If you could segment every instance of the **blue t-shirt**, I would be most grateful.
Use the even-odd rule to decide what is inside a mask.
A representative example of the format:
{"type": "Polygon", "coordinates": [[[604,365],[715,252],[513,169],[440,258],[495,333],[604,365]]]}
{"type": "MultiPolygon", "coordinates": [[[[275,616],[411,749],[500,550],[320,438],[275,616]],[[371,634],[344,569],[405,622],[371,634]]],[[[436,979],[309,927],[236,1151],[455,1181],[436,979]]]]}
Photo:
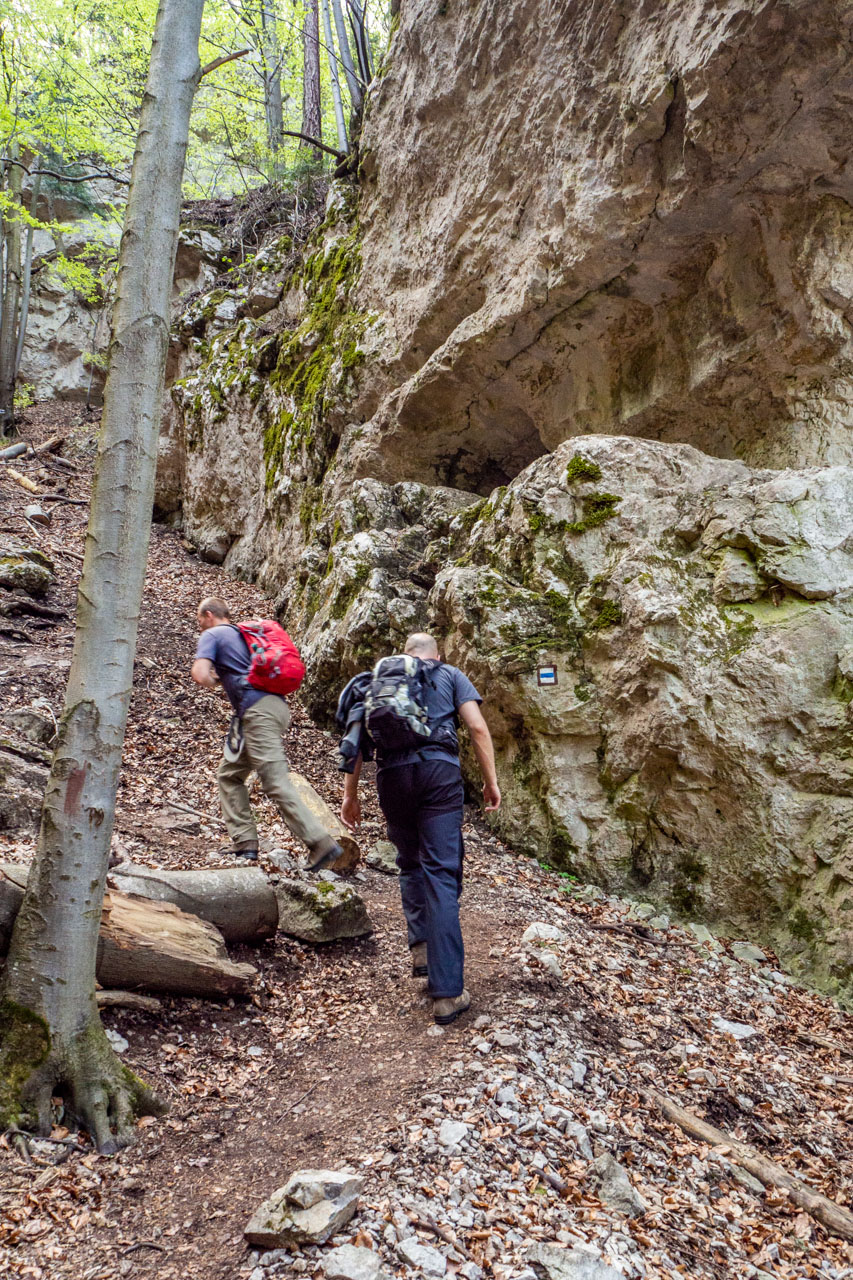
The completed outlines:
{"type": "Polygon", "coordinates": [[[248,647],[240,632],[232,624],[221,624],[203,631],[199,637],[196,650],[196,659],[205,658],[213,663],[223,687],[237,715],[242,716],[252,706],[267,694],[262,690],[255,689],[249,685],[246,678],[250,663],[250,657],[248,647]]]}
{"type": "MultiPolygon", "coordinates": [[[[482,698],[469,678],[455,666],[428,659],[425,664],[428,668],[425,698],[429,728],[434,729],[441,726],[451,727],[455,734],[456,714],[461,705],[469,701],[482,702],[482,698]]],[[[439,744],[428,744],[410,752],[388,758],[378,758],[377,763],[379,769],[413,763],[425,759],[440,759],[459,765],[458,754],[439,744]]]]}

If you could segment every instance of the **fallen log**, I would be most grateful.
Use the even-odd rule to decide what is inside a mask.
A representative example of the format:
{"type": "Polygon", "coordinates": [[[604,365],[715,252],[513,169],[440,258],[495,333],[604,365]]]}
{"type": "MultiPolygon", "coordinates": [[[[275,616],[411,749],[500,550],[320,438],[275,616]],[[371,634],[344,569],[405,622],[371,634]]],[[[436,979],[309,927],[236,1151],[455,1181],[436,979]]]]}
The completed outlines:
{"type": "Polygon", "coordinates": [[[27,441],[20,441],[0,450],[0,460],[6,461],[22,455],[26,453],[29,446],[27,441]]]}
{"type": "Polygon", "coordinates": [[[219,997],[248,995],[258,973],[252,965],[232,962],[228,957],[221,934],[214,926],[182,911],[171,903],[155,902],[109,890],[105,895],[98,949],[97,977],[104,987],[142,988],[149,991],[219,997]]]}
{"type": "Polygon", "coordinates": [[[49,439],[43,443],[33,448],[32,453],[36,456],[40,456],[60,447],[65,441],[66,437],[63,435],[57,435],[49,439]]]}
{"type": "Polygon", "coordinates": [[[853,1213],[813,1189],[790,1173],[782,1166],[726,1132],[711,1125],[675,1103],[670,1098],[652,1089],[641,1089],[640,1095],[654,1104],[665,1118],[675,1124],[691,1137],[711,1147],[725,1147],[727,1158],[747,1171],[765,1185],[786,1191],[791,1203],[806,1211],[831,1233],[847,1240],[853,1240],[853,1213]]]}
{"type": "Polygon", "coordinates": [[[40,494],[42,490],[31,479],[10,466],[5,466],[3,474],[7,475],[19,485],[28,491],[35,494],[40,494]]]}
{"type": "Polygon", "coordinates": [[[330,807],[317,792],[306,778],[292,770],[290,776],[295,789],[306,806],[320,821],[326,830],[343,850],[343,856],[330,866],[338,874],[349,874],[357,868],[361,859],[361,852],[359,844],[330,807]]]}
{"type": "MultiPolygon", "coordinates": [[[[157,902],[111,890],[105,896],[97,958],[97,978],[103,987],[120,989],[139,988],[149,991],[220,998],[248,995],[258,974],[252,965],[230,961],[221,935],[213,924],[181,910],[171,902],[157,902]]],[[[0,869],[0,953],[7,953],[14,921],[24,896],[28,867],[5,863],[0,869]]]]}
{"type": "Polygon", "coordinates": [[[256,942],[275,934],[278,922],[278,908],[274,891],[264,873],[253,867],[182,871],[158,870],[126,863],[118,866],[110,874],[110,882],[123,893],[139,896],[149,900],[167,902],[216,926],[226,941],[256,942]]]}

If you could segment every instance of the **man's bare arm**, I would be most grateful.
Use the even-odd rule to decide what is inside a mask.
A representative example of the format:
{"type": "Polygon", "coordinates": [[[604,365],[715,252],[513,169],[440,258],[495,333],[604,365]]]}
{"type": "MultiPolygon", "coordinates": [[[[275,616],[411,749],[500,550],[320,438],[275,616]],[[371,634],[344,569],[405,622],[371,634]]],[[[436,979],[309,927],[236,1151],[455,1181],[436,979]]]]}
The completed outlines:
{"type": "Polygon", "coordinates": [[[198,658],[193,663],[191,670],[191,676],[194,681],[204,687],[211,689],[215,689],[220,683],[213,663],[208,658],[198,658]]]}
{"type": "Polygon", "coordinates": [[[493,744],[490,732],[477,702],[469,699],[458,708],[459,715],[469,731],[473,747],[483,779],[483,792],[486,811],[497,810],[501,802],[501,794],[497,782],[493,744]]]}
{"type": "Polygon", "coordinates": [[[344,774],[344,792],[341,810],[341,820],[351,831],[361,822],[361,808],[358,793],[358,788],[362,765],[362,757],[360,752],[354,763],[353,773],[344,774]]]}

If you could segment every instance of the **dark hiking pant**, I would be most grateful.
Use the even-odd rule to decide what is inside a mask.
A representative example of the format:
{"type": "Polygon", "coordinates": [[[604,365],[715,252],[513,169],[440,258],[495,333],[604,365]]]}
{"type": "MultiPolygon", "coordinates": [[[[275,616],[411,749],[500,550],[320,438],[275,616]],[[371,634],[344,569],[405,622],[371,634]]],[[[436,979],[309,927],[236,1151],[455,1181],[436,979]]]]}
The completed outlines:
{"type": "Polygon", "coordinates": [[[464,950],[460,926],[458,902],[462,885],[463,844],[462,839],[463,787],[459,765],[446,760],[428,760],[380,769],[377,780],[380,804],[387,822],[388,837],[397,848],[402,904],[407,923],[409,947],[426,941],[430,993],[436,998],[457,997],[463,990],[464,950]]]}

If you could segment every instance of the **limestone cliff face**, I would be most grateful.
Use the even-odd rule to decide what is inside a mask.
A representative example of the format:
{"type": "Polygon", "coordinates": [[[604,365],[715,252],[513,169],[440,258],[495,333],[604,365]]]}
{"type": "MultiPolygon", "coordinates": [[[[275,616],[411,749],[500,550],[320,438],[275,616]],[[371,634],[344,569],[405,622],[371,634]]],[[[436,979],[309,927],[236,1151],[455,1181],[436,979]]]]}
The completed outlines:
{"type": "Polygon", "coordinates": [[[371,91],[358,190],[333,190],[325,221],[299,264],[284,241],[262,244],[249,286],[194,300],[175,328],[173,401],[164,432],[158,501],[208,556],[269,589],[308,658],[307,702],[328,716],[343,680],[419,627],[435,628],[486,695],[507,802],[497,821],[516,844],[612,885],[627,885],[687,913],[730,922],[773,940],[801,970],[840,990],[853,990],[853,943],[846,920],[853,880],[849,705],[853,689],[853,409],[853,179],[847,159],[853,127],[853,9],[825,2],[713,4],[706,0],[554,4],[541,0],[405,0],[385,73],[371,91]],[[541,665],[557,666],[556,688],[536,684],[541,665]]]}
{"type": "Polygon", "coordinates": [[[434,626],[448,638],[447,655],[489,692],[489,719],[500,748],[505,803],[496,820],[511,842],[599,883],[632,886],[682,912],[700,914],[771,939],[780,951],[832,985],[846,985],[853,970],[853,766],[849,757],[853,739],[853,470],[843,467],[794,471],[758,471],[693,450],[628,438],[592,437],[563,445],[450,525],[460,555],[439,573],[429,601],[434,626]],[[541,669],[554,668],[556,684],[539,684],[541,669]]]}
{"type": "Polygon", "coordinates": [[[483,492],[573,435],[602,431],[691,443],[711,453],[774,466],[850,461],[853,178],[849,141],[853,127],[853,13],[836,2],[665,0],[642,4],[613,0],[558,4],[525,0],[484,0],[479,4],[407,0],[387,73],[376,93],[364,137],[364,289],[370,306],[387,315],[398,353],[395,388],[364,447],[363,472],[396,474],[404,456],[446,481],[483,492]]]}

